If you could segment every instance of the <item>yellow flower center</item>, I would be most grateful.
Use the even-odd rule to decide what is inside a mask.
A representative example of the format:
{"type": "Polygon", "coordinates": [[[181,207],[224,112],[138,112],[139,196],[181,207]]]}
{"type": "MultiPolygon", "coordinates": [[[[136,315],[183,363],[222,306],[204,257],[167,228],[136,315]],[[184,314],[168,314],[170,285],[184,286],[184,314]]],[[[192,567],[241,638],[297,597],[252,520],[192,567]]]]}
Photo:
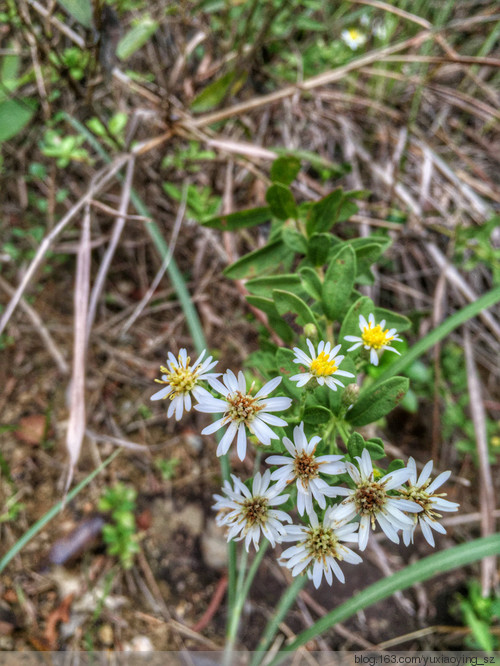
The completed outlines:
{"type": "Polygon", "coordinates": [[[178,359],[179,365],[170,372],[167,367],[161,366],[161,371],[167,376],[167,380],[155,379],[157,383],[170,385],[172,390],[168,397],[172,400],[179,395],[189,393],[193,390],[197,382],[198,367],[194,369],[189,369],[190,359],[188,356],[184,367],[181,357],[179,355],[178,359]]]}
{"type": "Polygon", "coordinates": [[[434,520],[442,517],[442,515],[432,509],[432,498],[439,497],[446,497],[446,493],[428,495],[430,494],[426,492],[426,488],[430,485],[431,480],[429,478],[421,487],[411,486],[407,490],[402,490],[402,494],[406,496],[406,498],[419,504],[423,510],[420,516],[427,515],[432,520],[434,520]]]}
{"type": "Polygon", "coordinates": [[[350,28],[348,31],[351,40],[356,41],[362,39],[362,34],[355,28],[350,28]]]}
{"type": "Polygon", "coordinates": [[[373,326],[369,323],[368,327],[364,328],[363,332],[361,336],[364,344],[376,350],[380,349],[385,345],[386,345],[392,340],[394,336],[388,336],[389,330],[383,330],[379,324],[373,326]]]}
{"type": "Polygon", "coordinates": [[[329,360],[329,354],[322,352],[312,362],[310,368],[311,372],[316,376],[329,376],[335,373],[338,369],[333,360],[329,360]]]}

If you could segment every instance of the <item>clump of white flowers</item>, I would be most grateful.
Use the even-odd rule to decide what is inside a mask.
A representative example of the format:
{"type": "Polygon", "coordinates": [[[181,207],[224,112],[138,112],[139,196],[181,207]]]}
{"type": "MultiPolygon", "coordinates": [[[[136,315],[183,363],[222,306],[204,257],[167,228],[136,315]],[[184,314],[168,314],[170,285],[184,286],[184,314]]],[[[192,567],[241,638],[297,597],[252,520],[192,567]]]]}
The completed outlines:
{"type": "MultiPolygon", "coordinates": [[[[221,416],[201,430],[204,436],[223,430],[217,449],[218,457],[227,454],[235,438],[237,457],[245,460],[249,440],[272,449],[265,461],[267,468],[247,482],[234,475],[223,483],[222,495],[214,495],[218,524],[227,528],[227,540],[243,541],[247,552],[252,544],[257,551],[263,537],[273,545],[292,541],[297,542],[283,551],[280,561],[295,576],[305,573],[318,588],[323,578],[331,585],[334,578],[341,582],[345,580],[340,563],[359,564],[363,559],[345,543],[349,543],[363,553],[372,531],[378,528],[394,543],[412,544],[418,526],[429,545],[434,546],[433,531],[445,534],[445,530],[439,522],[442,512],[456,511],[459,505],[445,499],[445,493],[436,492],[452,473],[444,471],[431,481],[433,463],[429,460],[419,475],[413,457],[385,474],[373,463],[368,442],[361,448],[341,453],[332,434],[340,417],[333,413],[320,438],[307,416],[307,400],[313,391],[328,388],[337,393],[326,392],[346,413],[358,400],[359,388],[353,373],[339,368],[345,358],[341,345],[322,340],[316,345],[307,337],[308,354],[294,346],[294,361],[301,371],[288,379],[296,384],[293,391],[303,388],[299,409],[290,412],[289,421],[275,413],[288,412],[294,399],[281,395],[270,395],[283,390],[282,375],[274,376],[254,392],[254,382],[249,387],[244,372],[226,371],[219,382],[220,373],[211,372],[217,362],[204,351],[192,365],[185,349],[181,349],[177,358],[169,351],[166,367],[161,366],[163,388],[152,396],[152,400],[170,399],[167,417],[175,416],[178,421],[193,405],[198,412],[221,416]],[[290,513],[295,507],[301,524],[293,524],[290,513]],[[347,389],[341,377],[350,381],[347,389]]],[[[357,358],[358,368],[367,363],[376,365],[385,350],[399,353],[391,344],[401,340],[395,328],[385,328],[385,319],[377,323],[372,312],[367,317],[359,315],[360,336],[346,335],[344,340],[354,343],[346,353],[362,347],[369,353],[357,358]]],[[[347,442],[345,432],[339,431],[347,442]]]]}

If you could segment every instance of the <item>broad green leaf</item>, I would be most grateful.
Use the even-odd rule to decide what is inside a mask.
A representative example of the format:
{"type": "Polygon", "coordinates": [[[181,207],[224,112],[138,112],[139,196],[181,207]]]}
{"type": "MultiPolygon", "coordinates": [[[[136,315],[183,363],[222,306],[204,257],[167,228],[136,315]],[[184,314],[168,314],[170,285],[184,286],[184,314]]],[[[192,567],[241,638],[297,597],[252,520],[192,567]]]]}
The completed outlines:
{"type": "Polygon", "coordinates": [[[383,320],[385,320],[385,324],[384,328],[389,329],[396,328],[397,332],[399,333],[408,329],[411,328],[411,322],[408,318],[404,316],[383,308],[376,307],[374,312],[376,323],[379,323],[383,320]]]}
{"type": "Polygon", "coordinates": [[[306,225],[307,232],[309,236],[315,232],[319,233],[329,231],[337,220],[337,214],[344,195],[342,188],[338,188],[323,198],[313,204],[310,208],[309,216],[306,225]]]}
{"type": "Polygon", "coordinates": [[[125,60],[142,47],[156,31],[159,25],[159,23],[149,17],[144,17],[141,22],[129,30],[122,38],[119,42],[116,50],[117,56],[120,60],[125,60]]]}
{"type": "Polygon", "coordinates": [[[321,299],[322,289],[322,284],[321,280],[316,271],[312,268],[308,266],[305,266],[301,268],[300,267],[299,272],[304,288],[310,296],[319,301],[321,299]]]}
{"type": "Polygon", "coordinates": [[[368,450],[372,459],[373,460],[377,460],[386,456],[383,441],[381,438],[371,438],[366,441],[366,447],[368,450]]]}
{"type": "Polygon", "coordinates": [[[351,458],[355,458],[357,456],[361,456],[362,453],[365,447],[366,449],[365,441],[361,434],[353,432],[349,438],[347,445],[347,450],[351,458]]]}
{"type": "Polygon", "coordinates": [[[270,267],[276,267],[289,256],[290,252],[283,244],[281,240],[277,240],[263,247],[253,251],[242,257],[223,271],[225,276],[234,279],[250,278],[260,276],[264,271],[270,267]]]}
{"type": "Polygon", "coordinates": [[[10,94],[18,88],[20,84],[18,77],[20,62],[20,57],[17,55],[7,55],[1,60],[0,75],[0,102],[1,102],[8,98],[10,94]]]}
{"type": "Polygon", "coordinates": [[[282,156],[275,160],[271,166],[270,175],[271,181],[274,183],[280,183],[286,186],[290,185],[296,177],[300,169],[300,160],[294,156],[282,156]]]}
{"type": "Polygon", "coordinates": [[[271,210],[267,207],[259,207],[212,218],[203,222],[202,226],[218,229],[224,231],[234,231],[239,229],[252,227],[270,221],[271,217],[271,210]]]}
{"type": "Polygon", "coordinates": [[[199,93],[191,103],[191,110],[195,112],[205,112],[219,105],[228,94],[234,94],[244,81],[247,74],[242,74],[237,79],[237,73],[233,71],[227,73],[215,81],[211,83],[199,93]]]}
{"type": "Polygon", "coordinates": [[[308,323],[312,323],[317,326],[316,318],[310,308],[301,298],[290,292],[282,290],[273,290],[273,299],[280,315],[285,315],[288,311],[298,316],[296,320],[298,325],[304,326],[308,323]]]}
{"type": "Polygon", "coordinates": [[[400,403],[408,389],[409,385],[409,379],[402,377],[392,377],[373,389],[373,387],[361,393],[359,399],[350,411],[346,415],[346,420],[356,426],[361,426],[373,423],[391,411],[400,403]]]}
{"type": "MultiPolygon", "coordinates": [[[[370,298],[363,296],[355,301],[348,311],[343,321],[339,336],[338,341],[347,347],[348,347],[352,344],[344,341],[345,335],[361,336],[361,331],[359,325],[359,315],[361,314],[367,319],[369,315],[374,309],[373,303],[370,298]]],[[[359,352],[359,348],[349,353],[355,355],[359,352]]]]}
{"type": "Polygon", "coordinates": [[[296,253],[306,255],[308,247],[307,240],[304,235],[294,229],[287,226],[282,227],[282,238],[287,247],[288,247],[296,253]]]}
{"type": "Polygon", "coordinates": [[[359,209],[357,205],[352,201],[348,200],[344,200],[340,206],[337,215],[336,222],[342,222],[348,220],[353,215],[357,213],[359,209]]]}
{"type": "Polygon", "coordinates": [[[59,5],[65,9],[73,18],[86,28],[91,29],[93,22],[93,13],[91,0],[58,0],[59,5]]]}
{"type": "Polygon", "coordinates": [[[311,406],[306,406],[303,417],[304,422],[310,424],[316,425],[317,424],[328,423],[332,417],[331,412],[326,408],[319,405],[315,405],[311,406]]]}
{"type": "Polygon", "coordinates": [[[295,334],[293,330],[280,316],[273,300],[259,296],[248,295],[246,299],[248,303],[261,310],[267,315],[269,324],[282,340],[287,343],[291,343],[295,337],[295,334]]]}
{"type": "Polygon", "coordinates": [[[0,103],[0,143],[11,138],[20,132],[31,120],[35,112],[37,106],[35,101],[30,99],[18,100],[12,98],[0,103]]]}
{"type": "Polygon", "coordinates": [[[255,278],[247,281],[245,285],[250,293],[260,296],[268,296],[275,289],[280,289],[297,293],[301,286],[301,278],[296,274],[281,274],[255,278]]]}
{"type": "Polygon", "coordinates": [[[371,243],[355,250],[357,263],[357,275],[359,276],[365,274],[369,271],[371,265],[375,263],[379,259],[383,252],[383,248],[377,243],[371,243]]]}
{"type": "Polygon", "coordinates": [[[307,255],[310,261],[316,266],[322,266],[326,263],[330,249],[332,238],[330,234],[322,233],[313,233],[308,240],[307,255]]]}
{"type": "Polygon", "coordinates": [[[266,200],[269,205],[274,216],[281,220],[285,220],[291,218],[296,220],[298,212],[296,204],[292,193],[289,188],[281,184],[277,183],[269,187],[266,193],[266,200]]]}
{"type": "Polygon", "coordinates": [[[276,355],[277,371],[279,375],[283,377],[283,389],[291,396],[297,399],[302,395],[304,388],[298,388],[296,382],[291,382],[289,378],[299,373],[299,366],[293,362],[295,357],[294,352],[290,349],[282,347],[277,350],[276,355]]]}
{"type": "Polygon", "coordinates": [[[354,251],[349,244],[344,244],[331,259],[324,278],[322,293],[322,306],[326,316],[330,321],[340,320],[348,304],[351,293],[353,288],[356,275],[356,256],[354,251]]]}

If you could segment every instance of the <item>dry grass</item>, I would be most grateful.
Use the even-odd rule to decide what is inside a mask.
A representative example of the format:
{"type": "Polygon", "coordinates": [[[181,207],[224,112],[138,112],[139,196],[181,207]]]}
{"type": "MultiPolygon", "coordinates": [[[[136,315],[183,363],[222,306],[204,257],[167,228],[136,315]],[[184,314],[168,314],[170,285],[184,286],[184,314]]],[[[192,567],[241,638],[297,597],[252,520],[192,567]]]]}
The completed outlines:
{"type": "MultiPolygon", "coordinates": [[[[143,514],[156,499],[171,496],[181,504],[195,501],[208,508],[218,475],[213,447],[199,452],[191,428],[200,426],[195,416],[179,431],[158,412],[145,411],[157,371],[169,349],[193,348],[183,308],[166,271],[173,256],[183,275],[211,349],[216,350],[227,367],[239,368],[257,344],[256,321],[264,317],[246,304],[244,283],[231,283],[221,275],[224,267],[263,242],[260,231],[223,235],[195,223],[186,201],[187,186],[207,187],[221,198],[224,213],[263,204],[274,149],[313,151],[327,166],[352,165],[343,175],[322,180],[317,169],[306,164],[294,187],[297,199],[318,198],[338,185],[373,192],[350,223],[343,225],[339,233],[366,235],[385,228],[393,239],[389,266],[382,267],[367,292],[374,300],[418,319],[418,336],[423,335],[453,312],[492,287],[491,272],[483,262],[469,272],[453,263],[459,230],[480,227],[500,208],[500,121],[498,88],[500,53],[477,49],[499,19],[494,3],[456,3],[455,13],[440,30],[423,18],[376,0],[355,0],[415,25],[414,32],[332,69],[289,83],[263,65],[261,73],[274,90],[257,94],[258,48],[246,55],[252,76],[234,98],[226,98],[221,108],[197,116],[188,107],[196,94],[242,56],[236,47],[223,50],[205,15],[191,17],[186,6],[177,18],[164,18],[164,2],[156,2],[151,12],[162,19],[158,32],[130,62],[136,72],[153,75],[151,81],[137,82],[116,65],[110,78],[96,71],[84,82],[72,81],[66,72],[56,81],[45,74],[49,54],[73,45],[84,48],[87,35],[33,0],[19,2],[21,26],[17,32],[3,25],[5,43],[12,40],[35,75],[22,94],[38,97],[41,107],[35,123],[4,147],[4,171],[0,185],[3,215],[0,241],[7,242],[14,226],[25,231],[19,263],[4,254],[0,287],[3,303],[0,331],[9,337],[0,362],[0,405],[6,424],[18,427],[26,415],[40,415],[45,425],[39,440],[4,431],[2,453],[26,507],[18,522],[0,524],[2,545],[8,548],[58,495],[68,462],[77,479],[98,464],[116,445],[126,447],[119,466],[94,483],[88,496],[65,510],[66,529],[92,513],[103,486],[121,478],[143,490],[143,514]],[[86,143],[95,163],[73,163],[61,170],[38,150],[44,123],[62,109],[79,124],[95,116],[104,119],[121,110],[129,119],[124,150],[112,150],[108,164],[86,143]],[[162,159],[186,148],[191,140],[216,153],[198,172],[162,166],[162,159]],[[135,189],[171,250],[161,259],[147,231],[148,220],[132,201],[135,189]],[[181,463],[174,481],[163,480],[153,464],[156,459],[178,457],[181,463]],[[46,164],[45,179],[25,179],[32,162],[46,164]],[[183,190],[182,202],[173,201],[162,189],[166,180],[183,190]],[[29,229],[40,222],[47,230],[38,248],[30,238],[29,229]],[[44,214],[37,209],[37,199],[48,202],[44,214]],[[60,202],[56,195],[65,187],[68,195],[60,202]],[[196,55],[200,43],[205,47],[202,59],[196,55]]],[[[472,416],[478,445],[479,472],[468,455],[460,460],[452,441],[441,441],[439,420],[442,407],[439,389],[427,406],[432,417],[398,415],[399,430],[384,434],[395,455],[413,455],[423,462],[432,451],[438,468],[453,467],[456,480],[472,479],[472,488],[462,495],[463,513],[447,520],[459,538],[495,531],[495,474],[488,457],[484,417],[500,419],[500,312],[485,312],[451,339],[465,349],[472,416]]],[[[105,611],[106,622],[113,625],[117,645],[129,640],[135,626],[152,636],[157,649],[221,642],[221,626],[212,623],[204,638],[187,627],[196,624],[213,593],[220,602],[220,572],[200,573],[182,589],[169,573],[159,587],[155,582],[162,574],[159,553],[175,568],[184,553],[180,535],[170,556],[148,535],[137,567],[114,588],[111,596],[141,597],[141,608],[122,614],[105,611]]],[[[14,600],[23,630],[14,634],[13,646],[36,648],[46,620],[57,601],[50,575],[40,572],[40,556],[60,533],[56,528],[15,561],[0,587],[3,596],[19,585],[27,598],[14,600]]],[[[354,647],[372,643],[437,647],[454,645],[455,631],[436,628],[431,638],[414,635],[415,620],[432,625],[428,590],[417,590],[415,599],[401,595],[396,601],[409,623],[399,642],[382,626],[372,630],[369,642],[357,626],[337,630],[354,647]]],[[[379,546],[370,555],[383,576],[401,565],[401,558],[379,546]]],[[[102,570],[88,559],[90,580],[100,584],[112,565],[100,554],[102,570]]],[[[323,612],[304,594],[296,622],[307,625],[309,612],[323,612]]],[[[483,564],[482,589],[490,590],[496,576],[491,562],[483,564]]],[[[281,571],[267,565],[274,587],[283,584],[281,571]]],[[[439,347],[432,360],[436,382],[441,376],[439,347]]],[[[74,648],[82,645],[78,631],[63,645],[74,648]]],[[[491,235],[491,244],[500,245],[498,229],[491,235]]]]}

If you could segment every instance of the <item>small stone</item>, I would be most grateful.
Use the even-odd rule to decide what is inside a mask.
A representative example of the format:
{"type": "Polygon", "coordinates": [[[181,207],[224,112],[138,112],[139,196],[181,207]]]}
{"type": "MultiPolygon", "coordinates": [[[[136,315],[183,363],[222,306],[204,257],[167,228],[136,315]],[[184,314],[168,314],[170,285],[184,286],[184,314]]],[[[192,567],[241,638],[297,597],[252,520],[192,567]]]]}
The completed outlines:
{"type": "Polygon", "coordinates": [[[104,624],[99,627],[98,633],[98,637],[101,643],[106,646],[111,646],[114,642],[114,633],[110,624],[104,624]]]}
{"type": "Polygon", "coordinates": [[[217,570],[226,569],[228,562],[228,554],[227,541],[225,535],[225,529],[217,525],[214,519],[210,519],[207,524],[205,529],[201,536],[200,545],[204,563],[209,567],[217,570]]]}

